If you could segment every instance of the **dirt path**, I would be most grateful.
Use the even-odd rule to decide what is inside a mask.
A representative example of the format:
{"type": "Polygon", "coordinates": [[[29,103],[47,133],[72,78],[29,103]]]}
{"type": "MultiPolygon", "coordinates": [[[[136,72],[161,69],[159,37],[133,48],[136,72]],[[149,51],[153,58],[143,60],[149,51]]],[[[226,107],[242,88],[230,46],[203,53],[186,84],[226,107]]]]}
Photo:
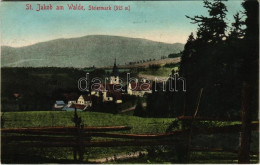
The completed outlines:
{"type": "MultiPolygon", "coordinates": [[[[133,106],[129,108],[123,110],[119,113],[123,113],[127,112],[132,111],[136,108],[136,104],[135,106],[133,106]]],[[[146,107],[148,105],[146,103],[142,103],[143,107],[146,107]]]]}
{"type": "Polygon", "coordinates": [[[132,158],[137,158],[142,155],[146,155],[148,153],[144,151],[138,151],[136,152],[131,152],[119,155],[116,155],[108,157],[97,159],[91,160],[90,158],[89,162],[92,163],[104,163],[118,160],[122,160],[132,158]]]}
{"type": "Polygon", "coordinates": [[[133,106],[131,107],[123,110],[119,113],[125,113],[126,112],[133,111],[134,110],[136,106],[133,106]]]}

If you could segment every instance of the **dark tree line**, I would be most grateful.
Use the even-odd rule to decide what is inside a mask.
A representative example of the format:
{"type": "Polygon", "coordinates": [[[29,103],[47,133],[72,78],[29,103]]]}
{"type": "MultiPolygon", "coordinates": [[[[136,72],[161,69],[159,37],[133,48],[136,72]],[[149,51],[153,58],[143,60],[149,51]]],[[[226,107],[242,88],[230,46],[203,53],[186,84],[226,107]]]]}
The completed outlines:
{"type": "Polygon", "coordinates": [[[204,90],[200,106],[200,110],[199,114],[209,116],[211,115],[221,117],[226,116],[224,117],[236,116],[237,111],[240,107],[239,94],[241,90],[240,72],[239,68],[241,65],[241,56],[237,51],[238,45],[240,45],[240,39],[236,37],[232,36],[233,39],[229,38],[228,31],[228,26],[225,18],[226,18],[227,9],[222,1],[216,1],[212,2],[204,1],[204,7],[208,8],[209,15],[208,17],[202,16],[188,17],[192,22],[190,23],[198,24],[198,28],[195,37],[192,33],[189,37],[184,49],[180,69],[180,76],[187,78],[187,92],[185,98],[186,100],[185,115],[192,115],[195,109],[197,103],[197,99],[200,89],[203,88],[204,90]]]}
{"type": "MultiPolygon", "coordinates": [[[[134,61],[126,63],[124,64],[126,65],[130,65],[139,64],[152,61],[155,61],[157,59],[153,59],[149,58],[151,59],[142,60],[134,61]]],[[[161,58],[161,60],[163,56],[164,57],[163,55],[161,58]]]]}
{"type": "Polygon", "coordinates": [[[241,47],[242,59],[243,59],[242,68],[243,72],[242,73],[243,77],[242,81],[242,101],[241,110],[242,122],[241,137],[241,141],[239,151],[238,163],[250,163],[250,152],[251,130],[251,121],[258,116],[257,111],[258,107],[259,95],[258,91],[259,91],[259,43],[259,6],[258,1],[246,1],[242,4],[246,11],[245,13],[247,17],[245,21],[246,26],[244,39],[243,40],[243,46],[241,47]]]}
{"type": "MultiPolygon", "coordinates": [[[[247,1],[242,4],[246,12],[241,15],[240,13],[234,14],[234,21],[229,28],[225,18],[228,11],[225,5],[222,1],[218,0],[213,2],[204,1],[204,5],[208,10],[209,14],[208,18],[204,16],[186,17],[191,19],[192,23],[198,24],[198,28],[196,33],[196,37],[192,34],[190,35],[183,52],[180,69],[180,76],[187,78],[186,109],[185,114],[190,116],[194,111],[197,97],[200,89],[204,89],[199,112],[201,115],[225,117],[240,117],[241,103],[241,93],[243,81],[250,79],[252,86],[257,87],[258,65],[258,42],[258,31],[249,24],[256,24],[254,27],[258,29],[257,20],[250,19],[250,15],[247,14],[251,7],[244,7],[247,6],[253,6],[252,2],[247,1]],[[243,14],[247,17],[243,20],[243,14]]],[[[255,96],[252,101],[252,103],[255,114],[257,113],[257,99],[257,91],[255,91],[255,96]]],[[[255,12],[255,18],[259,17],[255,12]]]]}
{"type": "Polygon", "coordinates": [[[246,12],[240,12],[234,15],[234,22],[230,23],[226,20],[227,9],[224,3],[219,0],[214,1],[204,1],[204,7],[208,9],[209,16],[201,16],[187,17],[194,24],[198,25],[197,33],[191,33],[189,37],[182,53],[179,76],[186,79],[187,92],[180,91],[176,92],[153,93],[147,100],[147,107],[149,112],[154,111],[154,117],[159,116],[166,116],[193,115],[198,103],[198,96],[203,87],[203,92],[201,96],[198,114],[200,116],[208,116],[220,118],[224,118],[241,119],[242,94],[243,84],[249,84],[251,91],[249,104],[254,118],[257,118],[258,96],[258,38],[259,34],[258,29],[258,3],[255,1],[246,1],[242,4],[246,12]]]}
{"type": "Polygon", "coordinates": [[[66,68],[46,67],[42,68],[22,67],[20,68],[1,68],[1,105],[2,111],[24,111],[51,110],[56,100],[63,100],[63,94],[65,93],[78,92],[77,84],[77,80],[85,75],[85,72],[75,68],[66,68]],[[14,95],[16,92],[20,96],[16,98],[14,95]]]}

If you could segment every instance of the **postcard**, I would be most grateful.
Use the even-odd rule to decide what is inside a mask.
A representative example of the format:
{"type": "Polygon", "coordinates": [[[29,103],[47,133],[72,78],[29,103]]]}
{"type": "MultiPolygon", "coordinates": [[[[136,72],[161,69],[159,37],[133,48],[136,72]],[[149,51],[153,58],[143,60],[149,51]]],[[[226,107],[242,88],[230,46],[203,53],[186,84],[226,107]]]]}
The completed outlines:
{"type": "Polygon", "coordinates": [[[6,164],[126,164],[216,164],[259,163],[259,1],[209,1],[83,1],[1,1],[0,10],[1,32],[1,163],[6,164]]]}

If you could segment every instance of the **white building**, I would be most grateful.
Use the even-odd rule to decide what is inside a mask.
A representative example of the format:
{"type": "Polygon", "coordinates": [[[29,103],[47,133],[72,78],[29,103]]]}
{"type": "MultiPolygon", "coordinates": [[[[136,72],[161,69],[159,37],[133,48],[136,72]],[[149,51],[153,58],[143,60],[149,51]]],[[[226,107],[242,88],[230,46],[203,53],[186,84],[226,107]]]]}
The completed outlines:
{"type": "Polygon", "coordinates": [[[116,58],[115,61],[114,66],[112,72],[110,76],[110,79],[109,84],[101,84],[94,86],[92,86],[91,93],[92,96],[102,97],[102,101],[105,102],[109,102],[114,101],[116,103],[122,103],[122,96],[121,91],[116,91],[118,90],[114,89],[119,83],[119,71],[116,65],[116,58]]]}
{"type": "Polygon", "coordinates": [[[81,105],[85,105],[87,107],[91,107],[92,105],[91,96],[89,95],[80,95],[80,96],[77,101],[77,104],[81,105]]]}
{"type": "Polygon", "coordinates": [[[129,95],[133,95],[143,97],[145,93],[152,93],[152,83],[148,83],[136,82],[132,82],[128,84],[127,88],[127,92],[129,95]]]}
{"type": "Polygon", "coordinates": [[[61,110],[66,104],[63,102],[65,101],[59,100],[57,101],[56,101],[53,108],[55,109],[53,110],[61,110]]]}

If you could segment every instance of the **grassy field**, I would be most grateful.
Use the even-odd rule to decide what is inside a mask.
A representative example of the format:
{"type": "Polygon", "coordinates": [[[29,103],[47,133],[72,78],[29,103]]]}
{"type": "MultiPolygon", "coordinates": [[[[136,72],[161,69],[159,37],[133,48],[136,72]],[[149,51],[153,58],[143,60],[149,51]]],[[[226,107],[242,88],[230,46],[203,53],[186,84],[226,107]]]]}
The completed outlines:
{"type": "Polygon", "coordinates": [[[171,74],[173,69],[176,70],[179,68],[177,67],[170,68],[168,67],[160,67],[160,68],[156,70],[146,69],[145,71],[141,71],[140,74],[149,75],[158,76],[167,77],[171,74]]]}
{"type": "MultiPolygon", "coordinates": [[[[151,133],[164,133],[172,122],[177,119],[165,118],[142,118],[133,116],[125,115],[115,115],[106,113],[88,112],[78,112],[78,116],[82,118],[82,122],[86,125],[91,126],[117,126],[121,125],[126,126],[131,126],[133,129],[126,131],[120,131],[123,133],[136,133],[140,134],[151,133]]],[[[70,120],[74,117],[74,112],[48,111],[32,111],[30,112],[8,112],[2,113],[2,128],[7,128],[38,127],[55,126],[72,126],[75,124],[70,120]]],[[[13,159],[17,153],[26,153],[31,154],[42,155],[44,152],[44,158],[43,162],[48,162],[47,158],[48,159],[58,159],[56,160],[66,159],[73,160],[73,155],[72,150],[69,148],[55,149],[57,148],[44,148],[40,150],[34,149],[24,149],[20,152],[19,149],[12,150],[14,149],[6,148],[5,153],[9,155],[7,156],[9,159],[13,159]],[[16,153],[14,156],[13,153],[16,153]]],[[[136,151],[145,150],[145,147],[134,146],[136,147],[111,147],[107,148],[93,147],[87,149],[86,154],[89,160],[97,158],[101,158],[107,156],[112,156],[116,154],[120,154],[128,152],[136,151]]],[[[92,138],[97,140],[99,138],[92,138]]],[[[20,156],[23,157],[24,155],[20,156]]]]}
{"type": "MultiPolygon", "coordinates": [[[[180,125],[178,123],[175,127],[171,127],[172,123],[180,122],[174,118],[143,118],[120,114],[115,115],[113,114],[93,112],[78,112],[78,115],[82,118],[82,122],[86,125],[91,126],[131,126],[132,130],[122,131],[119,132],[124,133],[149,134],[164,133],[169,127],[173,130],[180,129],[180,125]]],[[[109,147],[105,148],[101,147],[91,147],[86,149],[84,153],[85,157],[84,158],[86,164],[87,160],[92,161],[99,158],[105,158],[111,156],[125,154],[131,152],[148,151],[149,154],[139,158],[114,161],[113,163],[181,163],[176,156],[180,150],[174,146],[128,146],[124,147],[109,147]],[[155,155],[150,154],[151,149],[153,151],[155,155]],[[170,151],[175,151],[172,153],[168,151],[170,151]]],[[[74,124],[71,119],[73,118],[74,112],[48,111],[33,111],[29,112],[9,112],[1,113],[2,117],[2,128],[9,128],[34,127],[59,126],[73,126],[74,124]]],[[[73,161],[73,152],[71,148],[9,148],[8,146],[2,145],[3,159],[5,163],[56,163],[54,162],[68,163],[68,161],[73,161]]],[[[196,146],[216,148],[237,149],[239,138],[237,132],[232,134],[200,135],[193,138],[192,141],[192,145],[196,146]]],[[[191,163],[237,163],[237,154],[226,152],[192,152],[191,159],[191,163]]],[[[237,124],[241,122],[204,122],[204,126],[220,126],[237,124]]],[[[252,135],[253,139],[252,148],[257,151],[258,149],[258,134],[257,132],[252,135]]],[[[255,154],[252,158],[252,162],[256,163],[259,159],[255,154]]],[[[102,138],[92,138],[92,140],[102,140],[102,138]]],[[[184,144],[177,144],[175,144],[181,146],[184,144]]]]}
{"type": "MultiPolygon", "coordinates": [[[[135,133],[164,133],[171,123],[177,119],[169,118],[142,118],[133,116],[123,115],[116,115],[107,113],[89,112],[78,112],[79,117],[81,117],[84,125],[93,126],[117,126],[121,125],[126,126],[130,126],[133,128],[128,132],[135,133]]],[[[74,123],[70,120],[73,118],[74,112],[49,111],[32,111],[30,112],[6,112],[2,115],[4,122],[3,128],[9,128],[32,127],[36,127],[57,126],[74,126],[74,123]]]]}
{"type": "MultiPolygon", "coordinates": [[[[191,156],[192,157],[189,163],[192,164],[237,164],[238,162],[236,153],[224,152],[193,152],[192,151],[191,156]]],[[[137,159],[130,159],[126,161],[125,160],[121,161],[117,161],[116,163],[133,164],[133,163],[144,164],[154,164],[158,163],[163,164],[171,163],[172,164],[174,160],[173,159],[168,157],[167,154],[161,157],[164,157],[164,159],[161,159],[157,157],[152,157],[148,155],[145,156],[136,160],[137,159]],[[164,160],[166,159],[167,161],[164,160]]],[[[251,158],[251,163],[255,164],[259,163],[257,155],[253,155],[249,158],[251,158]]],[[[180,162],[177,164],[182,163],[184,162],[180,162]]]]}

